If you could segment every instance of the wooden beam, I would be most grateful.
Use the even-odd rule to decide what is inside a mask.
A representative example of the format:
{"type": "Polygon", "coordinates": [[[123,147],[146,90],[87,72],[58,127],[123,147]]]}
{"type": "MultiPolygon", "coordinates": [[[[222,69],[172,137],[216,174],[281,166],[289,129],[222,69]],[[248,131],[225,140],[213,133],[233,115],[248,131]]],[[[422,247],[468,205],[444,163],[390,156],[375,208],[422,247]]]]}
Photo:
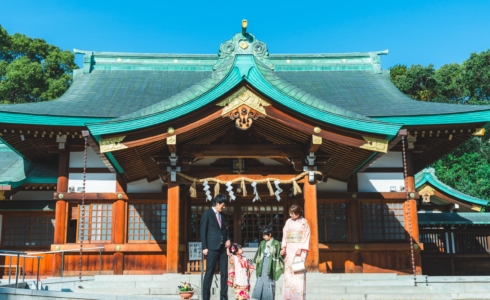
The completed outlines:
{"type": "MultiPolygon", "coordinates": [[[[286,113],[281,111],[273,106],[266,106],[265,109],[267,114],[267,118],[294,129],[307,134],[314,134],[327,140],[333,141],[342,144],[358,148],[367,143],[360,134],[352,132],[351,136],[346,135],[332,132],[322,128],[322,130],[317,134],[314,129],[318,126],[313,124],[309,124],[298,119],[286,113]]],[[[377,136],[372,136],[377,138],[381,138],[383,137],[377,136]]]]}
{"type": "MultiPolygon", "coordinates": [[[[359,246],[359,251],[410,251],[410,244],[406,242],[402,243],[357,243],[359,246]]],[[[339,251],[355,251],[355,243],[322,243],[317,245],[321,252],[330,251],[334,252],[339,251]]],[[[417,251],[423,250],[423,244],[419,244],[420,248],[417,251]]]]}
{"type": "Polygon", "coordinates": [[[323,140],[322,137],[316,135],[312,135],[310,139],[310,144],[307,151],[308,153],[315,152],[317,151],[322,144],[323,140]]]}
{"type": "MultiPolygon", "coordinates": [[[[356,193],[342,192],[318,192],[318,200],[339,199],[370,199],[375,200],[379,199],[384,200],[407,200],[406,192],[360,192],[356,193]],[[355,193],[355,198],[352,197],[355,193]]],[[[418,198],[418,193],[415,193],[416,198],[418,198]]]]}
{"type": "Polygon", "coordinates": [[[434,190],[434,194],[433,196],[440,198],[451,203],[460,205],[461,207],[465,207],[471,209],[473,206],[469,204],[464,203],[460,201],[455,200],[454,198],[450,197],[447,195],[438,191],[439,190],[434,190]]]}
{"type": "Polygon", "coordinates": [[[166,138],[166,143],[168,147],[168,149],[170,153],[174,153],[177,152],[177,136],[175,135],[171,135],[166,138]]]}
{"type": "MultiPolygon", "coordinates": [[[[263,175],[255,174],[222,174],[220,175],[214,176],[215,179],[218,179],[222,181],[229,181],[242,178],[243,177],[248,178],[254,180],[261,180],[269,178],[270,179],[272,178],[282,180],[289,180],[296,177],[299,174],[267,174],[263,175]]],[[[180,182],[184,184],[193,183],[189,181],[182,177],[178,176],[179,179],[180,177],[180,182]]],[[[304,178],[297,181],[298,183],[302,183],[304,180],[304,178]]]]}
{"type": "Polygon", "coordinates": [[[168,186],[167,215],[167,273],[179,273],[179,258],[180,254],[179,250],[180,236],[180,231],[179,227],[180,219],[180,187],[178,183],[169,182],[168,186]]]}
{"type": "MultiPolygon", "coordinates": [[[[404,135],[405,137],[408,133],[407,129],[400,129],[397,135],[388,145],[388,151],[392,150],[401,140],[404,135]]],[[[378,153],[365,163],[358,171],[359,172],[363,172],[375,161],[385,154],[385,153],[378,152],[378,153]]]]}
{"type": "Polygon", "coordinates": [[[224,144],[215,144],[211,145],[185,145],[183,151],[185,155],[190,155],[197,158],[261,158],[265,157],[274,158],[285,158],[297,156],[303,156],[303,151],[301,145],[277,145],[273,144],[251,145],[247,144],[243,145],[232,144],[228,145],[224,144]]]}
{"type": "MultiPolygon", "coordinates": [[[[160,141],[172,135],[177,135],[193,130],[210,122],[216,119],[221,118],[221,109],[214,112],[203,118],[200,118],[196,121],[183,126],[175,128],[174,133],[170,134],[166,132],[149,136],[141,137],[141,135],[137,136],[136,134],[133,138],[129,133],[126,137],[122,142],[126,147],[130,148],[139,146],[154,142],[160,141]]],[[[104,138],[113,137],[114,135],[110,135],[108,136],[104,136],[104,138]]],[[[119,134],[115,136],[119,136],[122,134],[119,134]]]]}
{"type": "Polygon", "coordinates": [[[103,153],[101,153],[99,145],[96,143],[90,134],[90,132],[86,130],[85,129],[82,133],[83,137],[87,138],[87,142],[90,147],[92,148],[102,161],[112,173],[116,173],[116,171],[113,165],[103,153]]]}
{"type": "MultiPolygon", "coordinates": [[[[184,173],[190,176],[208,177],[213,176],[217,174],[231,174],[231,167],[225,166],[192,166],[191,164],[190,170],[184,173]]],[[[285,165],[283,166],[247,166],[247,172],[241,175],[245,177],[249,174],[262,174],[260,175],[269,174],[292,174],[294,169],[290,166],[285,165]]]]}
{"type": "Polygon", "coordinates": [[[318,215],[317,194],[316,185],[309,183],[308,180],[304,180],[303,192],[304,196],[305,204],[305,218],[308,222],[310,229],[310,246],[309,252],[307,256],[306,263],[307,270],[310,272],[318,272],[319,262],[319,254],[318,243],[319,239],[318,234],[318,215]]]}
{"type": "MultiPolygon", "coordinates": [[[[85,193],[85,200],[118,200],[122,199],[123,200],[127,200],[128,196],[123,192],[119,192],[117,193],[85,193]],[[121,198],[118,197],[119,194],[121,194],[121,198]]],[[[70,201],[72,200],[77,201],[81,201],[82,197],[82,193],[62,193],[63,195],[62,197],[64,201],[70,201]]],[[[54,199],[57,200],[59,199],[61,193],[54,193],[54,199]]]]}

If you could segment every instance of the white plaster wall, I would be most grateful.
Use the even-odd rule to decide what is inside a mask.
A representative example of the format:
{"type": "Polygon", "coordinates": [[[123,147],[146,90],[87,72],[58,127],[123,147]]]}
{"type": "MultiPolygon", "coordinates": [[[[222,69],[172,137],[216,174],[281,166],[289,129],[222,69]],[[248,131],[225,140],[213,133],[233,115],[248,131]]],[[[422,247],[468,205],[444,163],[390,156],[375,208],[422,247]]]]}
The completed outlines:
{"type": "MultiPolygon", "coordinates": [[[[112,193],[116,192],[116,173],[88,173],[86,177],[86,192],[92,193],[99,192],[105,192],[112,193]]],[[[83,184],[83,173],[70,173],[68,180],[68,187],[74,186],[76,191],[78,191],[78,187],[82,188],[83,184]]]]}
{"type": "Polygon", "coordinates": [[[11,199],[14,200],[53,200],[54,198],[54,190],[48,191],[42,191],[37,190],[33,191],[20,191],[12,195],[11,199]]]}
{"type": "Polygon", "coordinates": [[[377,168],[392,167],[403,167],[402,153],[400,152],[388,152],[372,163],[369,167],[377,168]]]}
{"type": "Polygon", "coordinates": [[[404,185],[404,177],[403,173],[358,173],[358,184],[359,192],[390,192],[390,187],[395,185],[397,193],[398,191],[399,193],[404,185]]]}
{"type": "MultiPolygon", "coordinates": [[[[92,148],[88,147],[87,150],[87,168],[106,168],[106,166],[94,151],[92,148]]],[[[70,152],[70,158],[69,167],[72,168],[83,168],[84,166],[84,152],[70,152]]]]}
{"type": "Polygon", "coordinates": [[[326,182],[322,182],[317,184],[317,190],[320,191],[343,192],[347,192],[347,184],[346,182],[338,181],[334,179],[329,178],[326,182]]]}
{"type": "Polygon", "coordinates": [[[127,192],[130,193],[161,193],[162,191],[162,182],[159,180],[155,180],[151,182],[148,182],[147,179],[142,179],[137,181],[131,182],[127,184],[127,192]]]}

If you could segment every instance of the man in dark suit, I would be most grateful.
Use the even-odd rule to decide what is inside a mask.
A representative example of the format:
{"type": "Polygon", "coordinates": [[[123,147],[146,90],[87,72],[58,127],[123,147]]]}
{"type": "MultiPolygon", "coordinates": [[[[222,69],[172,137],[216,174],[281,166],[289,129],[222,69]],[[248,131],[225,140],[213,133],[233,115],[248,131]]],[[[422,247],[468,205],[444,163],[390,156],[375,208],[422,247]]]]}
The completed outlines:
{"type": "Polygon", "coordinates": [[[203,253],[206,257],[206,271],[203,284],[203,300],[210,300],[210,290],[212,282],[212,277],[217,263],[219,260],[220,276],[220,283],[221,287],[220,294],[220,300],[227,300],[228,287],[227,283],[228,277],[228,259],[226,250],[230,245],[226,222],[222,212],[226,205],[227,201],[226,195],[219,194],[214,198],[212,208],[204,212],[202,215],[200,226],[200,230],[203,253]]]}

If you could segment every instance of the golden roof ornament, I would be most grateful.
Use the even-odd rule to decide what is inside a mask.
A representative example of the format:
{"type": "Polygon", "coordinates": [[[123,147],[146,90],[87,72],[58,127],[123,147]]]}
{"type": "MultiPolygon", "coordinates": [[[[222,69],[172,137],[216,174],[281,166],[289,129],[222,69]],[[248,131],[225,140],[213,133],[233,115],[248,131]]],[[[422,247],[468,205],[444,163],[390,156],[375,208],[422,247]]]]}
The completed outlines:
{"type": "Polygon", "coordinates": [[[212,69],[217,70],[227,61],[234,58],[238,54],[251,54],[256,58],[262,63],[268,67],[273,70],[274,66],[269,60],[269,55],[267,47],[265,43],[258,40],[252,34],[247,32],[248,22],[245,18],[242,22],[242,28],[241,32],[234,35],[230,40],[226,41],[220,45],[219,56],[218,60],[212,69]]]}

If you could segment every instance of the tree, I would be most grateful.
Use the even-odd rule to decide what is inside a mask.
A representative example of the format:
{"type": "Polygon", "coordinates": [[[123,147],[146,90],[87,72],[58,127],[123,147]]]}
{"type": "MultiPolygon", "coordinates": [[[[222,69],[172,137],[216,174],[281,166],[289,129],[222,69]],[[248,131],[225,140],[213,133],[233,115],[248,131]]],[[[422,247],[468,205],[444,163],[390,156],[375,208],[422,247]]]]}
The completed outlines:
{"type": "Polygon", "coordinates": [[[436,70],[434,77],[437,83],[436,88],[436,102],[466,103],[464,102],[468,100],[468,92],[465,87],[465,81],[462,76],[462,69],[460,65],[456,63],[451,64],[447,64],[443,66],[436,70]]]}
{"type": "Polygon", "coordinates": [[[463,78],[467,84],[472,104],[489,104],[490,98],[490,49],[485,52],[479,53],[481,54],[473,53],[471,54],[469,59],[464,62],[463,67],[464,67],[463,78]]]}
{"type": "Polygon", "coordinates": [[[441,181],[462,192],[479,198],[490,199],[490,132],[487,132],[484,137],[474,137],[437,161],[433,165],[436,171],[436,174],[441,181]]]}
{"type": "MultiPolygon", "coordinates": [[[[399,90],[416,100],[423,101],[443,102],[459,104],[486,105],[490,104],[490,50],[479,54],[475,53],[471,54],[469,59],[465,61],[461,65],[454,63],[445,65],[436,70],[430,65],[426,67],[419,65],[413,65],[408,68],[403,65],[396,65],[390,69],[390,79],[399,90]]],[[[490,199],[490,131],[483,137],[474,137],[437,161],[432,165],[435,169],[438,177],[441,181],[464,193],[483,199],[490,199]]]]}
{"type": "Polygon", "coordinates": [[[63,51],[59,48],[53,45],[48,44],[42,39],[34,38],[34,39],[18,33],[11,35],[0,25],[0,103],[21,103],[51,100],[59,97],[65,92],[72,82],[72,73],[74,69],[78,68],[74,61],[75,57],[74,54],[68,51],[63,51]]]}
{"type": "Polygon", "coordinates": [[[437,94],[436,90],[437,86],[437,82],[434,76],[435,70],[432,64],[426,67],[419,65],[413,65],[409,68],[402,65],[397,65],[390,69],[390,78],[396,87],[401,91],[416,100],[429,101],[434,101],[437,94]],[[391,75],[392,70],[395,74],[391,75]]]}

